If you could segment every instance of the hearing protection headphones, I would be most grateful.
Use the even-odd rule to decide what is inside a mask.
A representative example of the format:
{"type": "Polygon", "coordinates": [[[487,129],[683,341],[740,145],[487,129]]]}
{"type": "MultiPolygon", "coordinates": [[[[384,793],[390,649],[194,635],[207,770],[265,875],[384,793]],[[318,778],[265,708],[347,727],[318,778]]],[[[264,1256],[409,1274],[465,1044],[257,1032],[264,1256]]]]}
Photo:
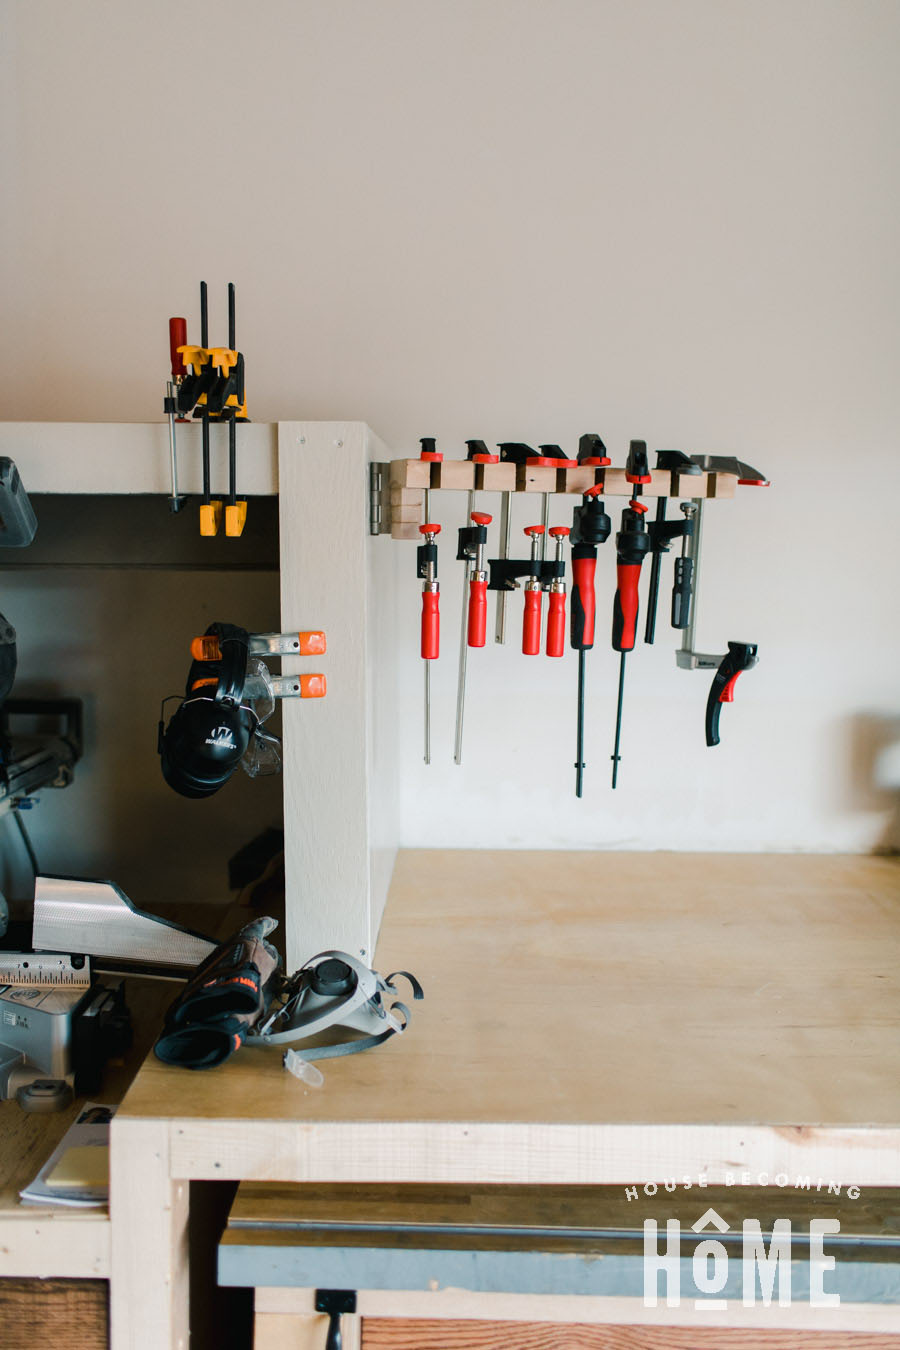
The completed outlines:
{"type": "Polygon", "coordinates": [[[164,779],[173,789],[187,798],[210,797],[226,783],[245,754],[259,725],[259,716],[245,699],[250,635],[243,628],[227,623],[212,623],[204,636],[216,638],[218,659],[195,659],[190,668],[185,696],[165,728],[163,718],[159,721],[158,747],[164,779]]]}

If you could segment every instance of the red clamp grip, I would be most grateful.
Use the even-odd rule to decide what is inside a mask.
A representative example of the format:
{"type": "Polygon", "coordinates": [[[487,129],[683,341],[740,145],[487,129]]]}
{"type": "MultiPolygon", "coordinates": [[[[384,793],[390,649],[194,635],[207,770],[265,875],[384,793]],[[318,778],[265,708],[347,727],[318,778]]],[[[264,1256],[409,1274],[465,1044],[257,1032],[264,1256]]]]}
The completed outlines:
{"type": "Polygon", "coordinates": [[[487,581],[472,577],[470,584],[468,615],[467,642],[470,647],[484,647],[486,638],[487,594],[487,581]]]}
{"type": "Polygon", "coordinates": [[[441,532],[441,524],[426,523],[419,525],[418,529],[420,533],[424,535],[428,534],[437,535],[441,532]]]}
{"type": "Polygon", "coordinates": [[[486,526],[492,522],[492,515],[482,512],[477,512],[473,511],[470,515],[471,520],[477,525],[486,526]]]}
{"type": "Polygon", "coordinates": [[[596,604],[595,583],[596,557],[573,557],[572,562],[573,581],[571,623],[571,645],[575,650],[588,649],[593,646],[594,638],[596,604]]]}
{"type": "Polygon", "coordinates": [[[523,637],[522,652],[527,655],[539,655],[540,647],[542,593],[541,589],[525,590],[525,602],[523,622],[523,637]]]}
{"type": "Polygon", "coordinates": [[[174,317],[169,319],[169,335],[171,364],[172,378],[178,380],[186,374],[186,368],[182,355],[177,349],[187,345],[187,323],[183,317],[174,317]]]}
{"type": "Polygon", "coordinates": [[[566,599],[564,593],[551,591],[549,595],[549,606],[548,611],[546,653],[548,657],[560,657],[564,655],[565,637],[565,625],[566,599]]]}
{"type": "Polygon", "coordinates": [[[640,564],[617,563],[617,589],[614,600],[613,635],[613,648],[620,652],[633,650],[634,646],[639,603],[639,593],[638,589],[641,569],[640,564]]]}
{"type": "Polygon", "coordinates": [[[739,670],[733,674],[723,688],[718,697],[719,703],[730,702],[734,701],[734,690],[736,682],[742,672],[743,671],[739,670]]]}
{"type": "Polygon", "coordinates": [[[422,598],[421,643],[421,657],[426,660],[434,660],[438,658],[439,654],[440,620],[439,615],[439,592],[424,591],[422,598]]]}

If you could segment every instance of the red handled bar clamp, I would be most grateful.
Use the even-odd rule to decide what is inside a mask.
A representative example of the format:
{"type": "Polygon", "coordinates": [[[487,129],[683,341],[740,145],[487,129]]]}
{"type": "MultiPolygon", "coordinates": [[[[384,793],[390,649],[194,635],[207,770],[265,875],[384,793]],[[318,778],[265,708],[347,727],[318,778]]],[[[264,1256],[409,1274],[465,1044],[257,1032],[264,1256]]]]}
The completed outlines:
{"type": "Polygon", "coordinates": [[[485,552],[487,541],[487,527],[492,521],[492,515],[482,512],[474,511],[469,514],[473,525],[459,529],[458,560],[474,561],[469,583],[469,591],[467,625],[467,645],[471,647],[483,647],[486,641],[487,587],[487,570],[485,564],[485,552]]]}
{"type": "Polygon", "coordinates": [[[525,527],[524,533],[531,538],[531,548],[530,571],[525,586],[525,600],[523,616],[523,631],[522,652],[527,655],[538,655],[540,648],[542,598],[541,560],[540,555],[541,538],[545,532],[543,525],[525,527]]]}
{"type": "Polygon", "coordinates": [[[439,599],[439,583],[437,579],[437,546],[435,541],[442,528],[439,524],[426,523],[419,526],[419,531],[424,537],[424,543],[417,548],[417,576],[423,580],[421,627],[421,657],[427,661],[439,658],[440,632],[439,599]]]}
{"type": "Polygon", "coordinates": [[[562,657],[565,649],[565,625],[566,597],[565,564],[563,557],[564,544],[570,533],[570,528],[565,526],[556,526],[550,528],[549,533],[556,543],[556,555],[554,561],[560,569],[560,574],[551,581],[549,589],[546,649],[546,654],[551,657],[562,657]]]}

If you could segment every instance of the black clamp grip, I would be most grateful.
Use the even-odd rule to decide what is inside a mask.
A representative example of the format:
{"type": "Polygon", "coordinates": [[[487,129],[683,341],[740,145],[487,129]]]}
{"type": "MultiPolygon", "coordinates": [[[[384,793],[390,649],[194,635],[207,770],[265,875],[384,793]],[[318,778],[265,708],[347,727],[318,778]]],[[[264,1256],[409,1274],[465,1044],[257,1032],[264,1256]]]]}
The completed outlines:
{"type": "Polygon", "coordinates": [[[584,545],[598,546],[607,540],[611,534],[612,523],[599,496],[590,496],[584,495],[581,505],[575,507],[573,511],[573,520],[570,538],[573,547],[584,545]]]}
{"type": "Polygon", "coordinates": [[[423,543],[417,547],[417,578],[422,579],[427,579],[427,565],[432,563],[434,570],[432,577],[437,578],[438,547],[435,541],[423,543]]]}
{"type": "Polygon", "coordinates": [[[722,660],[713,679],[706,707],[706,744],[710,747],[719,744],[719,718],[722,704],[733,701],[734,686],[738,676],[744,671],[753,668],[757,663],[758,644],[728,641],[728,651],[722,660]]]}
{"type": "Polygon", "coordinates": [[[693,585],[693,559],[688,556],[680,556],[675,558],[674,569],[674,577],[671,606],[671,626],[677,630],[684,630],[689,624],[693,585]]]}

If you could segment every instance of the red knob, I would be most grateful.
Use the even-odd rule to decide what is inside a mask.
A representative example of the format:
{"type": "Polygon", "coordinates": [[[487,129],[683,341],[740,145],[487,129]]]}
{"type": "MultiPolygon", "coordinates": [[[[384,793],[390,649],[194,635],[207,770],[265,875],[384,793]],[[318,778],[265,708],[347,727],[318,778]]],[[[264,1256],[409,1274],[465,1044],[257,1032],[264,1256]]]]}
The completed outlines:
{"type": "Polygon", "coordinates": [[[525,590],[525,603],[523,623],[523,641],[522,648],[524,655],[539,655],[540,646],[542,593],[540,589],[525,590]]]}
{"type": "Polygon", "coordinates": [[[436,524],[427,523],[419,526],[419,532],[423,534],[431,534],[436,535],[441,532],[441,524],[436,524]]]}
{"type": "Polygon", "coordinates": [[[478,525],[485,526],[489,525],[492,521],[492,516],[489,514],[481,512],[472,512],[470,517],[472,521],[478,525]]]}
{"type": "Polygon", "coordinates": [[[467,638],[468,646],[473,647],[484,647],[486,638],[487,594],[487,581],[473,578],[470,583],[467,638]]]}
{"type": "Polygon", "coordinates": [[[549,534],[555,539],[564,538],[570,535],[570,527],[562,526],[550,527],[549,534]]]}
{"type": "Polygon", "coordinates": [[[565,638],[565,614],[566,604],[564,592],[551,592],[549,598],[546,652],[549,657],[560,657],[564,654],[565,638]]]}
{"type": "Polygon", "coordinates": [[[545,532],[543,524],[534,526],[525,527],[524,532],[527,535],[533,537],[541,535],[545,532]]]}
{"type": "Polygon", "coordinates": [[[185,319],[181,317],[174,317],[169,319],[169,334],[172,378],[178,379],[186,375],[186,368],[182,356],[178,350],[179,347],[187,345],[187,324],[185,319]]]}
{"type": "Polygon", "coordinates": [[[643,515],[647,512],[649,508],[647,504],[637,499],[632,499],[629,503],[629,508],[643,515]]]}
{"type": "Polygon", "coordinates": [[[595,497],[602,496],[605,491],[604,484],[599,484],[587,489],[582,496],[589,497],[595,497]]]}
{"type": "Polygon", "coordinates": [[[439,654],[439,634],[440,630],[439,609],[439,592],[425,591],[423,595],[421,630],[421,655],[423,659],[430,660],[438,659],[439,654]]]}

